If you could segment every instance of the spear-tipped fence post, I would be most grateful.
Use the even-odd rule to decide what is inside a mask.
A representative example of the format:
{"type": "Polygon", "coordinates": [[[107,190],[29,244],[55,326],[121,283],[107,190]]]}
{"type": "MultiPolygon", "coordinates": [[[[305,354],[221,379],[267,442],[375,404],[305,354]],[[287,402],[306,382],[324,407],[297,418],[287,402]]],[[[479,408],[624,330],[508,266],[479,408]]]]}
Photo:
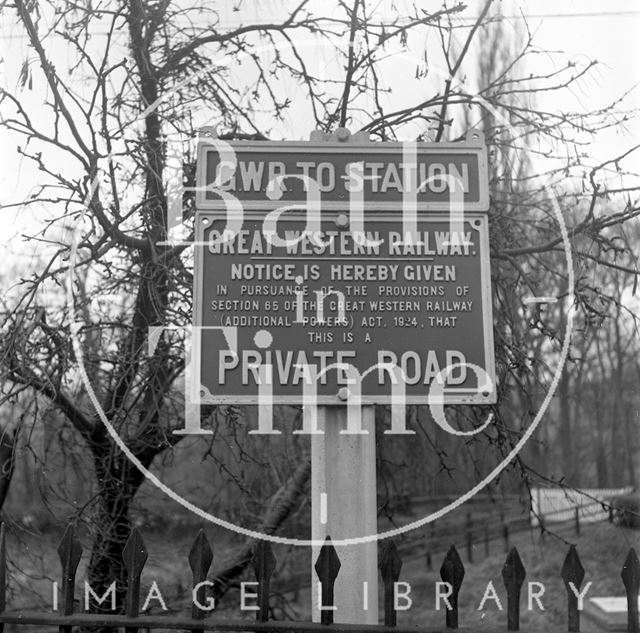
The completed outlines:
{"type": "Polygon", "coordinates": [[[571,545],[563,564],[561,572],[561,576],[564,582],[567,591],[568,599],[568,631],[571,633],[576,633],[580,631],[580,613],[578,609],[578,600],[575,592],[579,592],[585,575],[585,571],[579,557],[575,546],[571,545]],[[571,588],[570,583],[572,583],[575,591],[571,588]]]}
{"type": "MultiPolygon", "coordinates": [[[[142,572],[148,557],[148,553],[142,537],[137,528],[134,527],[129,536],[122,552],[122,557],[127,573],[126,607],[125,610],[126,616],[130,618],[136,618],[139,613],[140,589],[140,581],[142,572]]],[[[139,627],[135,626],[127,626],[124,633],[137,633],[139,627]]]]}
{"type": "MultiPolygon", "coordinates": [[[[67,526],[58,547],[58,553],[61,565],[62,573],[62,615],[67,616],[72,615],[74,610],[74,594],[76,571],[82,556],[82,547],[75,534],[74,526],[70,523],[67,526]]],[[[59,628],[59,633],[72,633],[72,625],[61,625],[59,628]]]]}
{"type": "Polygon", "coordinates": [[[519,631],[520,605],[520,598],[521,588],[525,578],[526,572],[517,550],[514,546],[510,551],[503,567],[502,574],[504,583],[507,593],[507,601],[508,631],[519,631]]]}
{"type": "Polygon", "coordinates": [[[395,584],[399,578],[402,565],[402,561],[398,553],[397,548],[394,542],[390,541],[383,545],[379,563],[379,567],[384,586],[384,622],[385,626],[396,626],[396,613],[394,601],[394,592],[395,584]]]}
{"type": "Polygon", "coordinates": [[[621,574],[622,579],[625,587],[627,599],[627,612],[628,616],[627,629],[627,633],[640,633],[640,627],[638,605],[638,596],[640,589],[640,564],[635,549],[631,548],[626,558],[621,574]]]}
{"type": "MultiPolygon", "coordinates": [[[[213,560],[213,553],[209,542],[203,529],[200,529],[197,536],[192,545],[188,558],[189,563],[192,573],[194,590],[192,609],[192,617],[195,621],[204,619],[205,611],[197,605],[205,605],[206,590],[206,586],[200,584],[205,581],[213,560]]],[[[203,629],[199,628],[192,628],[190,633],[203,633],[203,629]]]]}
{"type": "MultiPolygon", "coordinates": [[[[5,524],[3,521],[0,525],[0,614],[4,613],[6,606],[6,590],[7,586],[6,579],[6,531],[5,524]]],[[[0,633],[3,633],[5,624],[0,622],[0,633]]]]}
{"type": "Polygon", "coordinates": [[[442,564],[440,571],[441,580],[450,584],[452,591],[449,600],[452,608],[446,610],[446,627],[455,629],[458,628],[458,597],[460,589],[465,573],[464,566],[454,545],[452,545],[449,549],[442,564]]]}
{"type": "Polygon", "coordinates": [[[329,536],[327,536],[314,567],[321,584],[321,603],[320,607],[321,615],[321,623],[327,625],[332,624],[335,610],[334,599],[334,584],[341,565],[339,558],[329,536]]]}
{"type": "Polygon", "coordinates": [[[269,541],[260,540],[256,545],[253,555],[253,567],[255,576],[258,583],[258,604],[259,608],[256,614],[256,619],[261,622],[266,622],[269,618],[269,609],[270,579],[276,567],[276,559],[272,551],[271,545],[269,541]]]}

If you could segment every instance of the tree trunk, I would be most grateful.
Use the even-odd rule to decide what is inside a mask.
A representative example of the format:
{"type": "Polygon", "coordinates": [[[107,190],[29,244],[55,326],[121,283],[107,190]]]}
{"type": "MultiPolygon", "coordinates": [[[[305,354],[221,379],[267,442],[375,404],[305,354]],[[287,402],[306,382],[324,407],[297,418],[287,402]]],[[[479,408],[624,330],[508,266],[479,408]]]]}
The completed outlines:
{"type": "Polygon", "coordinates": [[[611,395],[613,399],[611,426],[612,483],[614,487],[619,487],[633,483],[625,478],[626,464],[625,456],[627,448],[625,445],[626,441],[624,430],[623,412],[624,408],[624,355],[622,337],[619,322],[622,314],[619,307],[614,322],[614,334],[613,349],[610,355],[611,361],[611,395]]]}
{"type": "MultiPolygon", "coordinates": [[[[286,482],[271,498],[258,531],[270,535],[275,533],[282,524],[300,504],[300,500],[305,492],[311,473],[311,458],[306,458],[298,464],[295,470],[286,482]]],[[[213,580],[214,585],[213,595],[216,600],[220,598],[229,590],[231,582],[241,574],[251,561],[255,542],[249,540],[226,568],[219,572],[213,580]]]]}
{"type": "MultiPolygon", "coordinates": [[[[627,422],[627,439],[629,443],[628,449],[630,456],[630,464],[632,476],[632,484],[636,493],[640,494],[640,412],[635,408],[628,413],[627,422]]],[[[637,381],[640,382],[640,364],[636,363],[637,381]]]]}
{"type": "Polygon", "coordinates": [[[10,484],[14,469],[15,459],[15,437],[7,432],[3,432],[0,441],[0,510],[2,509],[8,493],[10,484]]]}
{"type": "MultiPolygon", "coordinates": [[[[575,433],[577,421],[574,417],[574,408],[570,399],[572,381],[571,368],[568,363],[564,363],[558,389],[559,403],[559,430],[562,460],[562,469],[567,483],[576,486],[580,486],[579,459],[579,449],[577,445],[577,434],[575,433]]],[[[564,304],[560,301],[560,327],[564,330],[567,320],[567,316],[564,309],[564,304]]],[[[567,291],[564,287],[561,294],[567,291]]]]}
{"type": "MultiPolygon", "coordinates": [[[[109,446],[101,445],[93,448],[96,476],[99,486],[97,515],[94,524],[99,527],[95,533],[87,574],[92,590],[101,598],[115,580],[116,586],[116,613],[124,612],[127,573],[122,560],[122,551],[131,530],[131,523],[129,512],[134,497],[144,479],[138,469],[109,442],[109,446]]],[[[104,601],[100,606],[95,599],[91,599],[89,609],[93,613],[111,613],[111,599],[104,601]]],[[[99,629],[100,633],[111,633],[114,629],[108,627],[99,629]]]]}
{"type": "MultiPolygon", "coordinates": [[[[605,399],[606,391],[598,387],[595,391],[595,396],[593,399],[593,410],[595,414],[595,432],[596,444],[595,449],[596,471],[597,477],[596,486],[602,488],[608,488],[610,484],[609,481],[609,472],[606,448],[605,443],[605,434],[603,428],[602,420],[604,420],[602,403],[605,399]]],[[[604,380],[604,371],[603,371],[601,380],[604,380]]]]}

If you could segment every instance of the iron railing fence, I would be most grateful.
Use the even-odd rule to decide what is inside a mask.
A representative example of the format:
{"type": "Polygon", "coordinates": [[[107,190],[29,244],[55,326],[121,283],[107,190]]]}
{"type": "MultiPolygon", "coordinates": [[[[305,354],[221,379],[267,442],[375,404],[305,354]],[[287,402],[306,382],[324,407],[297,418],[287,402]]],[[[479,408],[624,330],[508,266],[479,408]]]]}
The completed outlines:
{"type": "MultiPolygon", "coordinates": [[[[431,633],[459,628],[458,596],[466,571],[455,546],[451,546],[445,555],[440,571],[442,581],[448,584],[449,595],[442,626],[397,627],[395,590],[400,577],[402,562],[394,541],[385,542],[381,547],[379,567],[384,590],[384,625],[350,625],[333,623],[334,610],[322,610],[320,623],[269,620],[270,612],[269,605],[271,577],[277,565],[269,541],[257,541],[253,551],[252,565],[256,581],[256,621],[211,617],[206,608],[206,579],[213,559],[212,550],[204,531],[200,529],[187,559],[193,576],[193,604],[190,618],[171,615],[141,615],[141,577],[149,554],[138,528],[132,530],[122,551],[122,559],[128,573],[123,613],[92,613],[89,608],[77,613],[75,589],[76,573],[82,554],[82,547],[76,536],[74,525],[69,524],[65,531],[58,549],[61,563],[60,599],[58,612],[52,613],[6,610],[7,577],[5,527],[0,529],[0,633],[7,624],[19,627],[26,625],[57,627],[60,633],[70,633],[83,627],[110,628],[128,633],[167,630],[184,630],[199,633],[206,631],[259,631],[263,633],[326,633],[331,630],[346,633],[431,633]]],[[[520,630],[520,594],[526,572],[517,548],[511,547],[507,555],[502,571],[507,598],[506,622],[500,628],[482,628],[487,633],[520,630]]],[[[572,545],[567,552],[560,574],[567,591],[567,631],[576,632],[580,630],[580,614],[575,590],[580,591],[585,575],[576,547],[572,545]]],[[[640,564],[635,550],[631,547],[623,565],[621,575],[627,598],[627,633],[640,633],[638,613],[638,595],[640,588],[640,564]]],[[[318,556],[315,568],[322,593],[322,604],[326,607],[333,605],[335,581],[339,573],[340,561],[331,540],[328,536],[318,556]]],[[[561,633],[547,629],[546,633],[561,633]]],[[[459,631],[472,631],[463,627],[459,631]]]]}

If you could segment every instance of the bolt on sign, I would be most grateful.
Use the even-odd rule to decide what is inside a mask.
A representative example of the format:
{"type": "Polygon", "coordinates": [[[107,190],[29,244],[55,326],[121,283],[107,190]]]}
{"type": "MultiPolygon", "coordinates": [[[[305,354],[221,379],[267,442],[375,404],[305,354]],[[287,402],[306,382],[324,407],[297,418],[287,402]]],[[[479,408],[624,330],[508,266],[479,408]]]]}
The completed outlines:
{"type": "Polygon", "coordinates": [[[487,158],[482,135],[474,131],[465,142],[452,144],[348,142],[223,142],[216,139],[201,142],[198,151],[194,277],[194,368],[199,380],[199,401],[205,403],[301,403],[311,393],[318,404],[344,404],[344,393],[357,393],[362,404],[385,404],[401,398],[406,404],[430,403],[436,397],[443,403],[489,404],[496,399],[489,260],[487,158]]]}

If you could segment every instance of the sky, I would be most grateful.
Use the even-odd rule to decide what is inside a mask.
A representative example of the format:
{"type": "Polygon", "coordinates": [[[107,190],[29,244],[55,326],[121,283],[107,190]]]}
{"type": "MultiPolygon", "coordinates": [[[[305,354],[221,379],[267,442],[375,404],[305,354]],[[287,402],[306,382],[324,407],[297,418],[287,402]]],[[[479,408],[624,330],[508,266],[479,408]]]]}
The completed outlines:
{"type": "MultiPolygon", "coordinates": [[[[535,34],[535,41],[540,50],[563,51],[569,60],[597,59],[600,63],[590,78],[582,82],[574,92],[541,97],[541,106],[557,110],[591,110],[601,107],[630,90],[627,106],[640,108],[640,2],[633,0],[528,0],[496,2],[497,9],[509,20],[522,20],[522,13],[526,16],[529,27],[535,34]]],[[[0,204],[7,204],[24,199],[34,191],[39,181],[39,175],[33,166],[20,159],[16,151],[17,139],[0,131],[0,204]]],[[[0,28],[0,43],[1,49],[0,82],[10,91],[17,91],[18,79],[25,52],[25,39],[6,21],[0,28]]],[[[626,129],[599,135],[588,151],[597,159],[605,160],[629,149],[640,141],[640,122],[636,118],[626,129]]],[[[235,26],[242,22],[264,19],[264,2],[253,2],[240,12],[229,10],[221,15],[223,25],[235,26]]],[[[301,121],[294,107],[286,123],[278,132],[283,138],[308,138],[308,124],[301,121]]],[[[41,111],[43,116],[49,116],[42,108],[44,93],[40,86],[35,86],[32,91],[23,92],[24,97],[35,112],[41,111]]],[[[16,232],[2,232],[5,239],[21,231],[17,209],[5,209],[2,215],[16,225],[16,232]]],[[[628,170],[640,173],[640,152],[636,151],[625,160],[628,170]]],[[[276,19],[278,10],[284,11],[298,2],[268,3],[272,18],[276,19]]],[[[469,0],[469,11],[465,13],[467,21],[479,11],[481,0],[469,0]]],[[[368,3],[371,12],[376,9],[384,15],[387,0],[368,3]]],[[[436,9],[442,5],[438,2],[422,1],[419,6],[436,9]]],[[[540,66],[554,63],[549,56],[541,55],[540,66]]],[[[400,7],[410,4],[409,0],[396,0],[395,4],[400,7]]],[[[318,7],[326,6],[319,0],[313,0],[318,7]]],[[[402,85],[394,88],[401,96],[402,85]]],[[[225,3],[229,7],[236,3],[225,3]]]]}
{"type": "MultiPolygon", "coordinates": [[[[629,107],[640,108],[640,3],[636,0],[573,0],[528,0],[518,2],[524,14],[543,17],[529,17],[530,29],[536,32],[536,40],[541,48],[564,51],[572,59],[586,56],[600,62],[593,75],[572,98],[568,95],[562,95],[564,108],[589,110],[604,107],[616,97],[630,90],[629,107]]],[[[640,142],[640,122],[636,119],[635,123],[630,125],[627,132],[607,133],[595,142],[592,153],[605,159],[640,142]]],[[[640,151],[633,156],[633,169],[640,174],[640,151]]],[[[559,98],[555,95],[549,101],[559,98]]]]}

